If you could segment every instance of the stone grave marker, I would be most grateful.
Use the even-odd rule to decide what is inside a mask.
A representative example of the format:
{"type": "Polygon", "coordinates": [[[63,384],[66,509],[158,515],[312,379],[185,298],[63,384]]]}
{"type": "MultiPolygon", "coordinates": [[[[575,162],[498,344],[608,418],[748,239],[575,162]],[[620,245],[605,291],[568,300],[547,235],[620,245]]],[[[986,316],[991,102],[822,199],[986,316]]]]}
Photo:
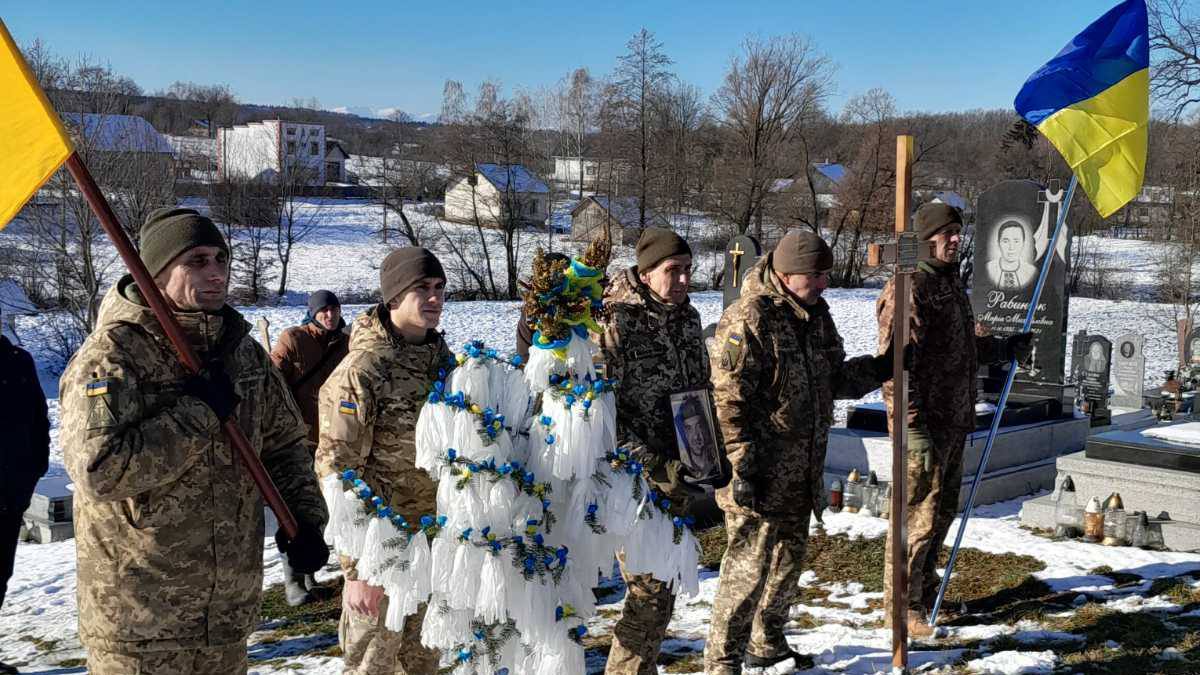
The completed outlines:
{"type": "Polygon", "coordinates": [[[1143,398],[1145,371],[1144,337],[1134,333],[1129,333],[1117,338],[1113,352],[1112,373],[1113,389],[1112,406],[1116,408],[1141,409],[1143,405],[1143,398]]]}
{"type": "Polygon", "coordinates": [[[735,236],[729,241],[725,255],[725,263],[723,279],[723,307],[728,307],[740,297],[743,279],[761,255],[761,246],[755,238],[749,235],[741,234],[735,236]]]}

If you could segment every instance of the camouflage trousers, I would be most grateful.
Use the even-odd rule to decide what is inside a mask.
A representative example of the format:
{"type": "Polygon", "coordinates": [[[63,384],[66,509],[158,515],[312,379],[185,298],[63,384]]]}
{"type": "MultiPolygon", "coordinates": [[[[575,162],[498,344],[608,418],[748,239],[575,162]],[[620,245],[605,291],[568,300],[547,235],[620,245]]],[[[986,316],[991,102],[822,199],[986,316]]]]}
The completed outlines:
{"type": "Polygon", "coordinates": [[[227,646],[182,650],[159,651],[136,653],[118,653],[88,648],[87,663],[89,675],[245,675],[247,671],[247,645],[243,642],[227,646]]]}
{"type": "Polygon", "coordinates": [[[799,518],[777,519],[726,512],[727,547],[721,564],[719,585],[713,605],[710,630],[704,653],[705,673],[709,675],[736,675],[741,672],[744,655],[747,650],[755,656],[770,657],[789,651],[783,628],[788,620],[788,611],[798,591],[798,581],[805,558],[808,535],[809,513],[806,508],[799,518]]]}
{"type": "Polygon", "coordinates": [[[414,615],[408,616],[401,632],[396,632],[386,629],[385,622],[388,600],[386,596],[381,599],[377,618],[349,609],[343,602],[342,614],[339,626],[339,643],[343,652],[343,675],[436,675],[439,665],[440,655],[438,651],[425,648],[420,641],[420,634],[426,608],[423,604],[414,615]]]}
{"type": "MultiPolygon", "coordinates": [[[[935,431],[922,428],[910,428],[908,433],[907,506],[909,609],[926,615],[932,608],[941,580],[937,572],[938,557],[949,530],[959,510],[959,500],[963,471],[964,442],[968,433],[964,430],[935,431]]],[[[885,616],[890,618],[893,540],[889,531],[885,557],[885,616]]]]}
{"type": "Polygon", "coordinates": [[[672,616],[675,599],[675,593],[670,585],[654,578],[650,575],[632,575],[625,573],[622,559],[622,575],[626,585],[625,604],[620,618],[613,628],[613,639],[605,670],[606,675],[654,675],[658,672],[656,663],[661,644],[672,616]]]}

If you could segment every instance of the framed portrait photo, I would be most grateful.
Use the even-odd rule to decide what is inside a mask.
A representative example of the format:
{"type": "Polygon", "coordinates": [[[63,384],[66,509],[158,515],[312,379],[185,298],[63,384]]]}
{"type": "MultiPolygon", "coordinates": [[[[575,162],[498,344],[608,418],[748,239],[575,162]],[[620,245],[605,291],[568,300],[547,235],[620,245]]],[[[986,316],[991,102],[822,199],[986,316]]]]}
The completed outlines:
{"type": "Polygon", "coordinates": [[[693,483],[704,484],[716,482],[722,477],[723,471],[710,392],[705,388],[674,393],[669,397],[679,457],[693,483]]]}

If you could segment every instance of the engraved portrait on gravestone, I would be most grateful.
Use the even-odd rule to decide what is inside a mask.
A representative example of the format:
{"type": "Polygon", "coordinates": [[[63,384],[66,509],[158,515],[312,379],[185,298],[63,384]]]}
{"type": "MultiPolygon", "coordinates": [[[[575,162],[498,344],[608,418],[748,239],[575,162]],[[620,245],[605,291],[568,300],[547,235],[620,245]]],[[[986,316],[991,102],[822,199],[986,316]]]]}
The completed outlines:
{"type": "Polygon", "coordinates": [[[1020,290],[1036,280],[1038,270],[1030,261],[1034,252],[1025,226],[1016,220],[1007,220],[996,229],[996,240],[992,247],[992,255],[986,264],[986,269],[989,279],[995,288],[1001,290],[1020,290]]]}

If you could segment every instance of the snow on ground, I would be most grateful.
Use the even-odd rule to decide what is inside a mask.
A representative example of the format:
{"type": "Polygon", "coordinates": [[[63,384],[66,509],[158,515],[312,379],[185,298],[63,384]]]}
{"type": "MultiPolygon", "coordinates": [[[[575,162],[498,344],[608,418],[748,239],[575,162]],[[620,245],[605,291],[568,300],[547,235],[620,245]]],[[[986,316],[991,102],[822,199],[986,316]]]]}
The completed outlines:
{"type": "MultiPolygon", "coordinates": [[[[1152,579],[1200,571],[1200,556],[1052,541],[1019,528],[1018,516],[1022,499],[979,508],[967,529],[964,546],[990,552],[1032,555],[1047,566],[1035,575],[1057,592],[1078,592],[1078,604],[1100,603],[1114,611],[1176,613],[1182,609],[1161,597],[1143,599],[1152,579]],[[1136,573],[1148,581],[1118,589],[1111,578],[1088,573],[1100,566],[1136,573]]],[[[83,673],[77,660],[86,656],[77,639],[74,542],[19,546],[15,572],[0,618],[0,660],[25,663],[24,670],[33,673],[83,673]]],[[[378,207],[362,202],[313,202],[324,222],[318,232],[297,248],[284,305],[240,308],[248,320],[268,319],[272,339],[302,319],[304,295],[319,288],[330,288],[362,303],[378,284],[377,264],[388,248],[373,238],[379,219],[378,207]]],[[[789,630],[792,647],[816,658],[814,673],[886,673],[890,666],[890,633],[879,627],[883,615],[869,606],[880,594],[864,592],[861,584],[825,584],[809,572],[800,582],[830,592],[826,601],[793,607],[792,618],[816,619],[816,628],[789,630]]],[[[1071,302],[1068,336],[1082,329],[1114,338],[1135,330],[1146,335],[1147,379],[1156,383],[1175,362],[1175,341],[1169,305],[1074,298],[1071,302]]],[[[1031,648],[982,653],[966,665],[976,672],[1021,673],[1051,672],[1058,660],[1045,644],[1076,641],[1080,636],[1047,630],[1035,622],[950,629],[948,638],[987,640],[1010,638],[1031,648]]],[[[511,349],[520,305],[515,302],[449,302],[441,324],[452,347],[470,339],[482,339],[501,349],[511,349]]],[[[304,654],[329,647],[326,637],[298,637],[262,644],[261,633],[251,638],[252,672],[262,675],[299,672],[328,675],[340,672],[340,659],[304,654]]],[[[51,475],[64,474],[58,438],[57,376],[65,363],[53,352],[53,314],[16,318],[17,330],[37,361],[50,406],[53,449],[51,475]]],[[[875,289],[831,289],[826,294],[849,356],[876,351],[875,289]]],[[[679,600],[664,649],[681,656],[701,652],[718,580],[715,571],[704,571],[698,597],[679,600]]],[[[1151,281],[1156,247],[1127,240],[1103,240],[1102,253],[1140,284],[1151,281]]],[[[825,533],[877,539],[886,533],[885,520],[842,513],[825,516],[825,533]]],[[[940,668],[961,661],[963,648],[915,647],[911,659],[912,667],[940,668]]],[[[623,601],[618,591],[601,604],[602,612],[588,625],[592,635],[608,634],[623,601]]],[[[691,295],[705,325],[717,322],[721,307],[720,292],[704,292],[691,295]]],[[[264,539],[265,584],[279,583],[281,577],[272,538],[264,539]]],[[[414,210],[413,219],[427,232],[463,233],[462,226],[449,226],[414,210]]],[[[707,280],[721,257],[715,253],[701,258],[698,279],[707,280]]],[[[523,269],[545,235],[531,236],[520,250],[523,269]]],[[[350,303],[344,309],[348,322],[370,305],[350,303]]],[[[616,265],[632,264],[632,250],[618,248],[616,265]]],[[[466,256],[478,266],[482,252],[472,248],[466,256]]],[[[593,658],[588,669],[599,673],[603,661],[593,658]]],[[[840,402],[839,420],[850,402],[840,402]]],[[[556,237],[556,249],[567,241],[556,237]]],[[[878,400],[878,391],[865,400],[878,400]]],[[[444,259],[449,255],[435,243],[444,259]]]]}

